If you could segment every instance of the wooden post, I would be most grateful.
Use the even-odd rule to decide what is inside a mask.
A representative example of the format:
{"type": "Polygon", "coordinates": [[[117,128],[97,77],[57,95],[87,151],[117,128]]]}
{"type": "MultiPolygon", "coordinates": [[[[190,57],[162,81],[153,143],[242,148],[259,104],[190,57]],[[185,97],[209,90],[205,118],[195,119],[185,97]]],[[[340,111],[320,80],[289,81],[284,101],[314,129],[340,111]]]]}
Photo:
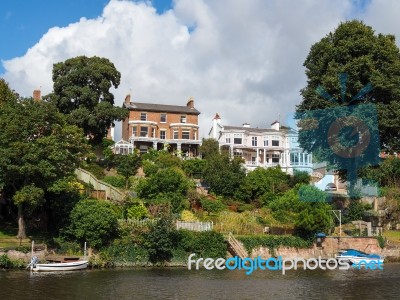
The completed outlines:
{"type": "Polygon", "coordinates": [[[34,254],[34,242],[32,239],[31,252],[31,260],[33,258],[34,254]]]}

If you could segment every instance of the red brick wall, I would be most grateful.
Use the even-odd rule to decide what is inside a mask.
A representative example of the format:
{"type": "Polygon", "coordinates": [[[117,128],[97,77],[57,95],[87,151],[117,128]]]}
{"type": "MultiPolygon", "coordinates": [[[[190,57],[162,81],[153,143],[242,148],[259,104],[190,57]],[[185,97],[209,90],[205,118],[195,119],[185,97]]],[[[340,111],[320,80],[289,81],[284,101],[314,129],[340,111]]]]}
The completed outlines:
{"type": "MultiPolygon", "coordinates": [[[[166,139],[173,139],[173,130],[170,126],[171,123],[179,123],[182,121],[180,119],[182,115],[186,115],[186,123],[190,124],[194,124],[198,125],[198,115],[194,115],[181,113],[167,113],[167,123],[160,123],[161,112],[147,112],[147,121],[156,122],[158,126],[154,128],[156,128],[156,137],[159,138],[160,136],[160,130],[166,130],[166,139]]],[[[124,140],[129,140],[129,138],[132,134],[132,130],[133,126],[137,126],[137,136],[141,135],[140,134],[140,124],[128,124],[128,119],[123,121],[122,131],[123,130],[122,136],[124,140]]],[[[129,121],[137,120],[140,121],[141,111],[132,111],[132,109],[129,113],[129,121]]],[[[197,132],[197,139],[199,139],[199,135],[198,128],[187,127],[190,131],[190,139],[193,139],[194,131],[195,129],[197,132]]],[[[182,139],[182,128],[175,127],[179,130],[179,138],[182,139]]],[[[149,129],[148,136],[151,136],[151,129],[149,129]]],[[[148,125],[149,128],[153,128],[153,125],[148,125]]]]}

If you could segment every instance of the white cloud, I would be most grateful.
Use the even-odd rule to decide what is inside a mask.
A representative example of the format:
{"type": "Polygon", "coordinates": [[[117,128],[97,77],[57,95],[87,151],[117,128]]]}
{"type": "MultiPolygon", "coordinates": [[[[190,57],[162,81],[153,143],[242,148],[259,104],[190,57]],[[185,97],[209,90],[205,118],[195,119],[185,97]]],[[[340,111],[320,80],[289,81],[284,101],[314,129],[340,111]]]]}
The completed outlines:
{"type": "MultiPolygon", "coordinates": [[[[220,0],[175,0],[173,9],[159,16],[150,4],[125,1],[111,1],[104,9],[102,15],[95,19],[82,19],[78,22],[62,28],[51,28],[24,56],[3,62],[6,71],[3,76],[15,90],[26,96],[31,95],[32,90],[41,86],[44,94],[52,91],[51,70],[54,63],[79,55],[108,57],[122,74],[121,86],[115,91],[117,105],[121,105],[126,94],[130,92],[134,101],[184,105],[190,96],[194,97],[196,106],[201,112],[200,118],[201,134],[206,135],[210,127],[212,118],[216,112],[220,113],[224,124],[239,125],[245,122],[261,127],[267,126],[281,114],[282,121],[288,111],[293,111],[300,100],[299,90],[305,85],[306,79],[302,65],[311,46],[354,12],[352,1],[308,0],[301,1],[275,0],[224,1],[220,0]]],[[[393,32],[389,22],[396,20],[394,10],[398,2],[391,2],[393,13],[387,18],[387,10],[375,2],[370,3],[361,15],[383,31],[393,32]],[[369,8],[379,9],[379,15],[374,15],[369,8]],[[379,28],[379,21],[386,19],[379,28]]]]}

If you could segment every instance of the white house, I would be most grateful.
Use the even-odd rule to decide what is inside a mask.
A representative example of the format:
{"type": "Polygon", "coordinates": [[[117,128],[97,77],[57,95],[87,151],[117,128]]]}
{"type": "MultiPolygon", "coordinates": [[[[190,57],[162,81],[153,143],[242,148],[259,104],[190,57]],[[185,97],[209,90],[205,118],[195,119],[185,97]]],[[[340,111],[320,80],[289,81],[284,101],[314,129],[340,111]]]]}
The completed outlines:
{"type": "Polygon", "coordinates": [[[312,158],[312,154],[307,152],[300,148],[298,141],[298,133],[295,129],[281,125],[278,121],[273,122],[270,128],[252,128],[247,122],[241,126],[232,126],[222,125],[218,112],[213,119],[213,124],[209,134],[209,138],[215,138],[219,143],[220,149],[228,150],[232,156],[244,158],[245,166],[248,171],[254,170],[257,167],[273,167],[279,165],[282,170],[292,175],[294,170],[305,171],[309,173],[313,172],[312,158]]]}

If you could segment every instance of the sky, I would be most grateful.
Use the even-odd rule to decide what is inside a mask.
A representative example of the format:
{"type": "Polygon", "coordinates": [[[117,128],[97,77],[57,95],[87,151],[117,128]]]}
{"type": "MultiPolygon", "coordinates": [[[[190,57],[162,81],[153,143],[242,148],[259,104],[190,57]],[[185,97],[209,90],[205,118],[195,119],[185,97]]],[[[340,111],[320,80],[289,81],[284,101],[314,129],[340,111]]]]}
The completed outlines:
{"type": "Polygon", "coordinates": [[[65,1],[43,0],[0,0],[0,76],[8,82],[11,88],[23,96],[31,96],[34,89],[40,88],[44,96],[52,91],[51,73],[53,64],[79,55],[107,57],[121,73],[121,85],[113,92],[116,98],[116,105],[121,105],[126,95],[131,94],[131,101],[180,105],[185,105],[190,96],[194,98],[196,107],[201,113],[199,120],[201,136],[207,136],[215,113],[219,113],[223,125],[241,125],[247,122],[253,127],[268,128],[273,121],[278,119],[283,123],[301,101],[300,90],[307,84],[303,65],[311,46],[337,27],[342,22],[356,18],[373,27],[377,33],[394,34],[398,46],[400,39],[400,1],[394,0],[168,0],[139,1],[117,0],[73,0],[65,1]]]}

